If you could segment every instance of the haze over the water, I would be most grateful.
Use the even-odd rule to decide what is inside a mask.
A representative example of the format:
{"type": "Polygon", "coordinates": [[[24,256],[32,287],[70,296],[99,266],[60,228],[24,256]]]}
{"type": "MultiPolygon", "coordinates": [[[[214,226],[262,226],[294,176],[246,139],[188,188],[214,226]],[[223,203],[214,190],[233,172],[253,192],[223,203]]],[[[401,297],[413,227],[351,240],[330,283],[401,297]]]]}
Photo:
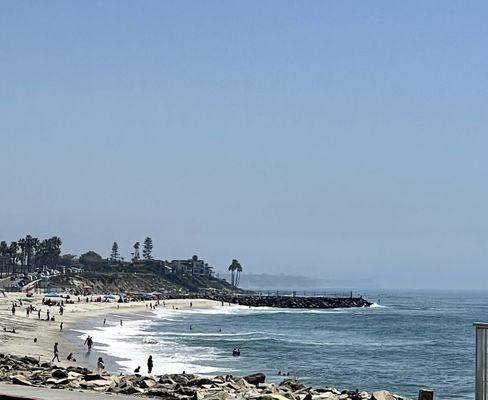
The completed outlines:
{"type": "Polygon", "coordinates": [[[107,256],[114,240],[127,258],[132,244],[148,235],[154,239],[154,256],[169,259],[198,255],[223,271],[234,257],[240,259],[245,271],[298,274],[385,287],[441,288],[484,288],[488,275],[488,52],[488,2],[389,2],[308,2],[270,1],[238,2],[130,2],[117,0],[86,2],[1,2],[0,6],[0,167],[2,172],[0,196],[0,240],[14,240],[28,233],[43,237],[56,234],[63,238],[63,251],[78,254],[91,248],[107,256]]]}

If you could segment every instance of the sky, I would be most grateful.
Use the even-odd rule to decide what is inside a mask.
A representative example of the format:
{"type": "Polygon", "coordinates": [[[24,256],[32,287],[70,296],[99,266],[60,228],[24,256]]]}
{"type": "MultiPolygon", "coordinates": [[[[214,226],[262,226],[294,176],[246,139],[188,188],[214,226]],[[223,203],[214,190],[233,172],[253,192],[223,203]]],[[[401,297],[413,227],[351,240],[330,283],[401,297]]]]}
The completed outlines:
{"type": "Polygon", "coordinates": [[[123,256],[128,257],[133,243],[152,236],[155,257],[165,259],[189,258],[195,253],[223,272],[235,257],[247,272],[299,274],[328,280],[387,288],[485,288],[488,277],[488,2],[478,1],[220,1],[1,1],[0,6],[0,240],[15,240],[24,235],[62,236],[64,252],[79,254],[91,249],[107,256],[116,240],[123,256]]]}

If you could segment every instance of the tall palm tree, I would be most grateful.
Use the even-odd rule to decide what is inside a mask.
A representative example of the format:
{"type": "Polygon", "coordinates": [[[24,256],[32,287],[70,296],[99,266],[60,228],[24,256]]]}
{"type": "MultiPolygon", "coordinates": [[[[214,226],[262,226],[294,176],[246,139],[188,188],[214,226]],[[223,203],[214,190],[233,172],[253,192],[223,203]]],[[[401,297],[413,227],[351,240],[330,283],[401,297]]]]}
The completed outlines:
{"type": "Polygon", "coordinates": [[[0,244],[0,264],[1,268],[0,273],[0,278],[3,277],[4,270],[6,265],[6,261],[8,256],[8,246],[6,242],[7,241],[1,241],[0,244]]]}
{"type": "Polygon", "coordinates": [[[237,287],[239,283],[240,279],[240,275],[243,269],[240,263],[238,261],[236,268],[236,279],[235,286],[237,287]]]}
{"type": "Polygon", "coordinates": [[[33,264],[34,264],[35,260],[35,253],[39,243],[39,239],[31,236],[32,235],[26,235],[26,260],[27,268],[28,272],[31,272],[33,264]]]}
{"type": "Polygon", "coordinates": [[[140,255],[139,251],[140,247],[140,242],[136,242],[133,246],[134,247],[133,260],[132,260],[133,262],[136,261],[140,259],[140,255]]]}
{"type": "Polygon", "coordinates": [[[10,259],[11,269],[11,274],[15,273],[15,267],[17,260],[18,245],[17,242],[13,241],[9,244],[8,253],[10,259]]]}
{"type": "Polygon", "coordinates": [[[237,259],[233,259],[231,264],[228,268],[229,271],[231,271],[231,285],[233,286],[237,286],[238,282],[238,277],[240,276],[240,272],[242,272],[242,268],[238,260],[237,259]]]}
{"type": "Polygon", "coordinates": [[[17,242],[19,250],[18,256],[17,257],[20,262],[20,272],[23,273],[26,256],[26,240],[22,238],[20,238],[17,242]]]}

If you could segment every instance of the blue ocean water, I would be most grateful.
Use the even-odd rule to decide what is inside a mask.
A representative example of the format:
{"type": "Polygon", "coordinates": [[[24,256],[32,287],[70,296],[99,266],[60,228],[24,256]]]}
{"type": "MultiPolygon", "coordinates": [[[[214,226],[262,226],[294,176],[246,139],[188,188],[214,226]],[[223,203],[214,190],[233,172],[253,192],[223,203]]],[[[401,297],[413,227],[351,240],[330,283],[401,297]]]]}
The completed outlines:
{"type": "Polygon", "coordinates": [[[297,310],[227,306],[204,310],[187,310],[157,309],[153,316],[142,320],[127,321],[122,328],[115,323],[91,332],[100,351],[125,359],[119,361],[121,370],[131,371],[138,365],[144,366],[148,355],[152,354],[155,361],[155,373],[180,372],[197,373],[209,375],[230,374],[237,376],[255,372],[264,372],[270,381],[280,382],[278,371],[288,372],[310,385],[366,390],[386,389],[415,399],[420,388],[432,388],[439,399],[472,399],[474,390],[474,331],[472,324],[476,321],[488,321],[488,292],[392,291],[363,291],[364,297],[381,303],[371,308],[326,310],[297,310]],[[241,348],[241,357],[232,357],[233,347],[241,348]]]}

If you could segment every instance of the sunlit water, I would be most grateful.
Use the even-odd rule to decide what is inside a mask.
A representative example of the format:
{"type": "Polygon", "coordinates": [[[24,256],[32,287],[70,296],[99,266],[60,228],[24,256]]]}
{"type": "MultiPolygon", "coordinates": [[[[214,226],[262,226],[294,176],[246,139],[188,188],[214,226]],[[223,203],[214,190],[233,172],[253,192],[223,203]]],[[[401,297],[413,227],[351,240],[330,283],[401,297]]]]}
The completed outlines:
{"type": "Polygon", "coordinates": [[[160,308],[148,319],[126,321],[122,327],[115,320],[106,326],[82,332],[94,335],[97,350],[124,359],[116,361],[123,372],[130,372],[140,364],[144,373],[148,355],[153,354],[156,374],[182,372],[210,375],[229,374],[237,376],[255,372],[265,372],[270,381],[280,382],[279,370],[288,372],[310,385],[366,390],[387,389],[416,399],[419,388],[433,388],[440,399],[472,399],[474,382],[474,335],[472,322],[488,319],[488,292],[417,292],[364,292],[365,297],[376,301],[380,299],[381,305],[370,308],[337,310],[296,310],[227,306],[204,310],[176,310],[160,308]],[[232,350],[235,346],[241,349],[241,357],[232,357],[232,350]]]}

